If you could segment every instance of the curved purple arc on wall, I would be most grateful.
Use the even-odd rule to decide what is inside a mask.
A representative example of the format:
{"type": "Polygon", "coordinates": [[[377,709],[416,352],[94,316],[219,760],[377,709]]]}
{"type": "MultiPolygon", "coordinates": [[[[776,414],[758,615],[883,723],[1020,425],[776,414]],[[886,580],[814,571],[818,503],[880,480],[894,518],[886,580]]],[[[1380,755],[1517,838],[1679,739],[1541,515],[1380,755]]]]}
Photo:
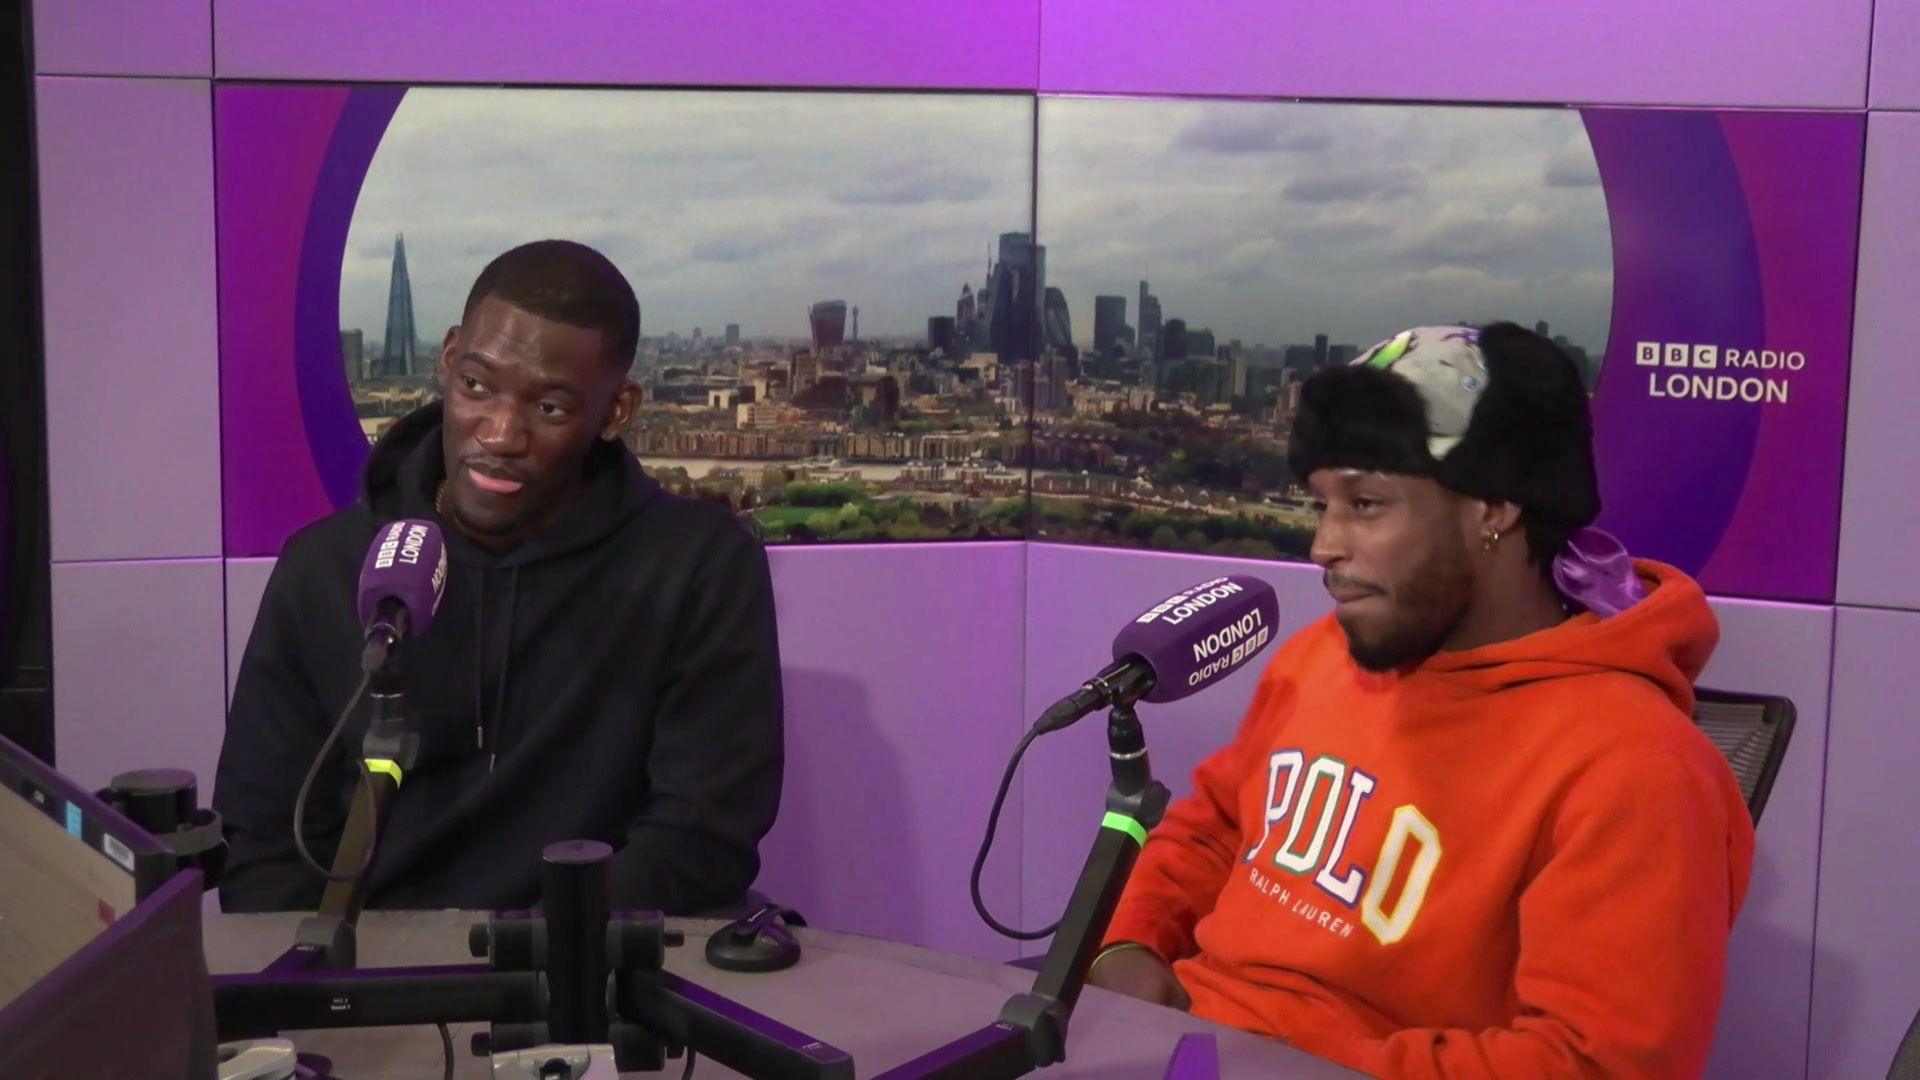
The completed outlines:
{"type": "Polygon", "coordinates": [[[1693,375],[1695,369],[1641,365],[1635,359],[1641,343],[1715,346],[1721,349],[1762,349],[1765,307],[1757,247],[1740,179],[1716,113],[1663,110],[1588,109],[1582,113],[1603,182],[1613,244],[1614,294],[1608,347],[1594,403],[1595,448],[1605,509],[1599,522],[1637,555],[1659,559],[1696,574],[1705,566],[1726,532],[1747,477],[1760,419],[1760,406],[1738,402],[1651,397],[1649,378],[1663,389],[1669,374],[1693,375]]]}
{"type": "Polygon", "coordinates": [[[1728,529],[1701,575],[1719,592],[1821,602],[1834,598],[1857,244],[1866,119],[1858,113],[1724,113],[1720,122],[1740,176],[1759,254],[1764,294],[1774,299],[1764,312],[1767,348],[1805,357],[1801,371],[1767,372],[1790,391],[1790,401],[1765,406],[1745,484],[1728,529]]]}
{"type": "Polygon", "coordinates": [[[215,88],[223,519],[225,552],[231,556],[274,555],[290,533],[330,511],[331,505],[311,455],[291,355],[295,352],[300,250],[326,149],[351,92],[341,87],[236,85],[215,88]]]}
{"type": "Polygon", "coordinates": [[[360,471],[369,452],[346,379],[341,348],[339,299],[344,248],[355,205],[372,158],[405,92],[404,88],[354,88],[331,135],[316,184],[301,246],[295,350],[296,382],[304,429],[311,456],[332,505],[337,509],[356,500],[360,471]]]}

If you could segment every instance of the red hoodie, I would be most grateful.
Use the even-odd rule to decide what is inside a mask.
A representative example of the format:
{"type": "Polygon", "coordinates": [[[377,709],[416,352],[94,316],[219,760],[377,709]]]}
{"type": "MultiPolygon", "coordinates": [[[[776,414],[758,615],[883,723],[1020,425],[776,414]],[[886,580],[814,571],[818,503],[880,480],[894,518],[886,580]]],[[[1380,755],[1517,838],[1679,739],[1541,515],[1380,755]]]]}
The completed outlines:
{"type": "Polygon", "coordinates": [[[1404,675],[1370,676],[1351,662],[1343,633],[1330,617],[1305,629],[1272,658],[1234,740],[1197,768],[1193,793],[1176,801],[1146,843],[1107,938],[1143,943],[1172,962],[1198,1013],[1383,1076],[1692,1076],[1703,1070],[1720,1002],[1727,937],[1748,883],[1753,827],[1728,764],[1691,722],[1692,682],[1717,642],[1718,626],[1697,584],[1676,569],[1639,562],[1648,598],[1605,621],[1588,614],[1514,641],[1434,656],[1404,675]]]}

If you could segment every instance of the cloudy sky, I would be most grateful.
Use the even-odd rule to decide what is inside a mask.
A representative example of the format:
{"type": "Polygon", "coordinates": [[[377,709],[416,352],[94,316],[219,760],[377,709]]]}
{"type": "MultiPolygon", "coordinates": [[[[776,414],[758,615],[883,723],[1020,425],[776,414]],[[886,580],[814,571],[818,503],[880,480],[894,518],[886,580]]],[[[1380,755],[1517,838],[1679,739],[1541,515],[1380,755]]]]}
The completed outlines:
{"type": "Polygon", "coordinates": [[[832,297],[860,305],[862,335],[924,334],[928,315],[951,313],[963,280],[979,285],[988,248],[1000,232],[1029,229],[1033,101],[1018,96],[833,94],[428,88],[408,91],[374,158],[351,223],[342,277],[341,324],[366,329],[371,345],[383,331],[394,236],[404,231],[420,336],[435,340],[455,320],[471,282],[492,256],[520,242],[554,235],[600,247],[629,276],[642,303],[644,333],[719,334],[732,321],[747,335],[807,336],[807,304],[832,297]]]}
{"type": "Polygon", "coordinates": [[[1510,318],[1530,325],[1541,318],[1595,352],[1604,345],[1611,301],[1611,250],[1604,199],[1592,153],[1577,113],[1570,110],[1071,98],[1043,100],[1040,107],[1039,230],[1048,248],[1048,282],[1065,290],[1079,339],[1090,340],[1092,296],[1108,292],[1128,297],[1128,322],[1136,326],[1138,280],[1148,277],[1167,317],[1214,329],[1219,339],[1280,344],[1310,341],[1317,331],[1363,346],[1412,324],[1510,318]]]}
{"type": "MultiPolygon", "coordinates": [[[[834,297],[860,306],[863,335],[923,335],[927,316],[950,312],[961,281],[978,284],[996,234],[1029,227],[1033,102],[1018,96],[428,88],[408,92],[372,163],[350,230],[342,280],[342,322],[377,341],[384,325],[393,236],[405,232],[420,335],[432,340],[454,320],[469,284],[489,258],[516,243],[549,235],[576,238],[605,250],[636,285],[648,335],[741,323],[744,335],[805,336],[808,303],[834,297]]],[[[1050,282],[1067,293],[1077,340],[1090,344],[1094,294],[1121,293],[1137,326],[1137,280],[1149,277],[1167,315],[1247,343],[1288,344],[1321,332],[1362,345],[1409,324],[1457,319],[1544,319],[1592,350],[1604,344],[1612,283],[1604,196],[1578,113],[1562,110],[1065,98],[1041,102],[1039,218],[1050,282]]]]}

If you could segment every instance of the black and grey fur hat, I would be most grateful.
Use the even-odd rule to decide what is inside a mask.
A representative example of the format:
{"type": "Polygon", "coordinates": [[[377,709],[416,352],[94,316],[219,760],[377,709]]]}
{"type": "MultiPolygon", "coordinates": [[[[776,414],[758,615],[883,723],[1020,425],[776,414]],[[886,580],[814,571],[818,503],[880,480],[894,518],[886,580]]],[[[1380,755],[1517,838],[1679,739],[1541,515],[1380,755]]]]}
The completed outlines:
{"type": "MultiPolygon", "coordinates": [[[[1289,465],[1301,481],[1320,468],[1352,468],[1428,476],[1460,494],[1516,504],[1529,524],[1562,540],[1567,532],[1590,524],[1600,513],[1588,397],[1576,364],[1552,341],[1512,323],[1497,323],[1481,328],[1444,326],[1409,329],[1373,347],[1350,364],[1320,372],[1305,382],[1289,448],[1289,465]]],[[[1543,561],[1556,553],[1535,548],[1535,556],[1543,561]]]]}

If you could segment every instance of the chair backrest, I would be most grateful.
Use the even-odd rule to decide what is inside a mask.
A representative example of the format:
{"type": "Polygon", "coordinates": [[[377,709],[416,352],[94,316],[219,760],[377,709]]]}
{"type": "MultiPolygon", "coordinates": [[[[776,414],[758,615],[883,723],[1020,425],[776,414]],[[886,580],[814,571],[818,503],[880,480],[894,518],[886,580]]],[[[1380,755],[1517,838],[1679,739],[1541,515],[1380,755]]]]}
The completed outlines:
{"type": "Polygon", "coordinates": [[[1797,713],[1791,700],[1782,697],[1696,688],[1693,720],[1727,759],[1739,784],[1753,822],[1758,823],[1788,745],[1797,713]]]}
{"type": "Polygon", "coordinates": [[[1887,1075],[1889,1080],[1920,1080],[1920,1015],[1915,1016],[1896,1052],[1887,1075]]]}

